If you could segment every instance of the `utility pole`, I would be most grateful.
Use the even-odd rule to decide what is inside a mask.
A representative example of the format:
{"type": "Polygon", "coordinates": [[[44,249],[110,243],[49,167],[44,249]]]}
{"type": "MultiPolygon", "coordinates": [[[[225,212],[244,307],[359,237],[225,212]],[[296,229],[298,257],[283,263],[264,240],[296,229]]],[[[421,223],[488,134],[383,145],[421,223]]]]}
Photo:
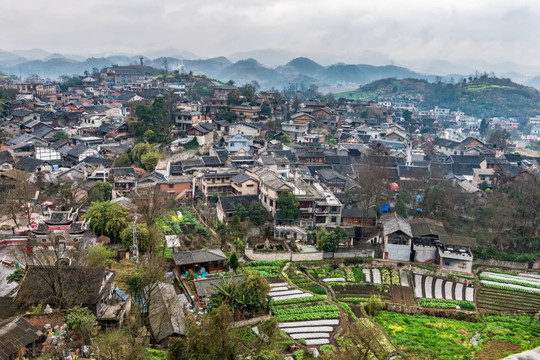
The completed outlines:
{"type": "Polygon", "coordinates": [[[130,248],[130,251],[132,255],[132,258],[135,259],[136,264],[139,264],[139,251],[138,247],[137,230],[136,226],[137,216],[135,216],[134,222],[132,228],[132,244],[130,248]]]}

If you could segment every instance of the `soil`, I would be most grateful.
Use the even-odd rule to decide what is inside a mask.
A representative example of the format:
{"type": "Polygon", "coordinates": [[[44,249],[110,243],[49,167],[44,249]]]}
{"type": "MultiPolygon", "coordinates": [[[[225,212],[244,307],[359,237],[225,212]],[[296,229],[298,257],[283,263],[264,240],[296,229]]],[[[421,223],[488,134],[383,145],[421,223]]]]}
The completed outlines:
{"type": "Polygon", "coordinates": [[[475,359],[482,360],[491,360],[500,359],[511,354],[521,352],[521,345],[517,344],[508,341],[500,340],[491,340],[483,343],[483,349],[476,354],[475,359]]]}
{"type": "Polygon", "coordinates": [[[411,288],[402,286],[391,286],[390,290],[391,298],[392,303],[400,304],[409,306],[413,306],[415,305],[414,300],[412,294],[411,288]]]}

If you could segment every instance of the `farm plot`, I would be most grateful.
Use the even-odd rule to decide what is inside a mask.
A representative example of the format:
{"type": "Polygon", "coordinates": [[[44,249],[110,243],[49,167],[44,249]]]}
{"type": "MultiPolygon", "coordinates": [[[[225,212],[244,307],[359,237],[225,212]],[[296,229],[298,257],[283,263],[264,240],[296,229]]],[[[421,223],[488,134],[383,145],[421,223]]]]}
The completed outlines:
{"type": "Polygon", "coordinates": [[[339,319],[324,319],[323,320],[297,321],[281,323],[278,325],[280,329],[294,339],[304,339],[307,345],[320,345],[329,344],[331,335],[339,324],[339,319]]]}
{"type": "Polygon", "coordinates": [[[289,299],[270,302],[270,307],[273,314],[280,322],[280,328],[294,340],[302,339],[306,341],[306,345],[321,345],[330,343],[331,335],[339,323],[340,313],[339,308],[335,305],[329,303],[319,296],[314,296],[310,298],[289,299]]]}
{"type": "Polygon", "coordinates": [[[312,280],[299,270],[289,269],[288,276],[290,280],[294,285],[303,290],[306,291],[321,295],[326,295],[326,290],[319,284],[312,280]]]}
{"type": "Polygon", "coordinates": [[[424,276],[420,274],[414,274],[415,292],[415,296],[420,299],[422,298],[429,299],[454,300],[461,301],[474,302],[474,297],[475,289],[470,287],[465,286],[461,283],[446,280],[439,278],[434,278],[430,276],[424,276]]]}
{"type": "Polygon", "coordinates": [[[375,285],[355,285],[345,284],[341,285],[337,283],[332,284],[332,288],[336,295],[337,300],[350,303],[357,305],[367,302],[370,295],[375,294],[381,295],[383,301],[390,301],[390,295],[384,291],[380,291],[380,286],[378,287],[375,285]]]}
{"type": "Polygon", "coordinates": [[[279,260],[273,261],[269,261],[260,260],[256,261],[252,261],[246,266],[251,269],[257,270],[262,273],[265,277],[270,278],[276,278],[276,279],[281,277],[280,273],[282,268],[286,261],[279,260]]]}
{"type": "Polygon", "coordinates": [[[540,294],[522,292],[504,289],[483,287],[478,291],[477,300],[478,309],[499,312],[515,312],[536,313],[540,308],[540,294]]]}
{"type": "Polygon", "coordinates": [[[483,286],[488,288],[503,289],[512,291],[516,291],[534,294],[536,293],[540,293],[540,279],[528,276],[521,276],[491,272],[482,272],[480,275],[481,282],[483,286]]]}
{"type": "Polygon", "coordinates": [[[402,282],[402,278],[406,279],[405,280],[405,284],[407,284],[402,286],[408,286],[408,281],[407,274],[404,270],[403,275],[397,269],[389,268],[383,268],[381,269],[375,268],[371,269],[362,269],[363,275],[366,283],[371,283],[375,284],[400,286],[402,282]]]}
{"type": "Polygon", "coordinates": [[[270,284],[270,291],[268,295],[271,299],[275,301],[284,300],[305,298],[309,298],[313,297],[313,294],[307,293],[301,290],[295,289],[288,284],[289,283],[276,283],[270,284]]]}

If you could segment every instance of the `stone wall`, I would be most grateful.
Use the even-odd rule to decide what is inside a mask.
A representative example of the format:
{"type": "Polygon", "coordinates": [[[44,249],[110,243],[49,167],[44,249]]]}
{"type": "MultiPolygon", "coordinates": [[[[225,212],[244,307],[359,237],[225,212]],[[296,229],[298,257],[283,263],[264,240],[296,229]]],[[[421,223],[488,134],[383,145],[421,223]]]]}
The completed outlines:
{"type": "Polygon", "coordinates": [[[481,259],[477,259],[473,261],[475,265],[482,265],[498,267],[507,267],[521,269],[528,269],[529,265],[527,262],[518,262],[504,261],[491,259],[487,260],[481,259]]]}
{"type": "Polygon", "coordinates": [[[245,249],[245,257],[250,260],[267,260],[271,261],[276,260],[303,261],[314,261],[326,259],[341,258],[364,257],[373,257],[374,253],[373,251],[362,251],[340,252],[332,253],[314,252],[306,253],[284,252],[270,252],[266,253],[262,252],[256,252],[252,249],[245,249]]]}

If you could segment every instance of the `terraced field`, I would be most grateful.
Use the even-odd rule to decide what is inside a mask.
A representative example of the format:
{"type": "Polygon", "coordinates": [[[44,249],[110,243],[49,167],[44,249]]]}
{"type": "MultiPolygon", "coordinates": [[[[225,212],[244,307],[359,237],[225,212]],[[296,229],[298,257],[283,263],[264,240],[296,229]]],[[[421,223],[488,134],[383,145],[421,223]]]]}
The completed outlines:
{"type": "Polygon", "coordinates": [[[475,289],[471,287],[467,287],[462,283],[455,282],[429,276],[425,276],[418,274],[414,274],[415,292],[415,296],[418,298],[457,300],[463,300],[473,302],[475,289]]]}
{"type": "Polygon", "coordinates": [[[511,312],[518,311],[522,311],[528,313],[537,313],[540,309],[540,295],[502,289],[484,287],[478,291],[477,300],[477,305],[479,309],[482,309],[496,311],[507,311],[511,312]]]}

